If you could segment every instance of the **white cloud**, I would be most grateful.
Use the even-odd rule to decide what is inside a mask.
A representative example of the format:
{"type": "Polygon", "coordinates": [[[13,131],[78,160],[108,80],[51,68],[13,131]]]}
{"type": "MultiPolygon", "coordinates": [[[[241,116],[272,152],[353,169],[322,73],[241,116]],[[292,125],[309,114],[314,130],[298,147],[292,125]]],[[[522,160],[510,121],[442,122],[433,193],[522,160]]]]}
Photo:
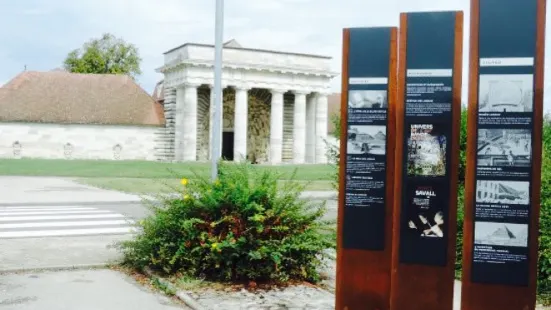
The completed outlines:
{"type": "MultiPolygon", "coordinates": [[[[30,70],[48,70],[60,66],[66,53],[93,37],[98,37],[104,32],[110,32],[134,44],[139,48],[143,60],[142,69],[144,73],[139,81],[149,93],[162,76],[153,71],[163,64],[163,52],[187,42],[212,43],[214,39],[215,0],[81,0],[77,1],[55,0],[44,1],[40,0],[12,1],[0,0],[4,9],[0,13],[0,39],[4,43],[0,49],[0,80],[9,80],[27,64],[30,70]]],[[[466,68],[468,62],[469,0],[342,0],[225,0],[225,41],[234,38],[244,46],[333,56],[332,69],[340,72],[341,59],[342,27],[398,26],[400,12],[439,10],[463,10],[465,14],[464,63],[466,68]]],[[[464,100],[466,100],[468,71],[464,69],[464,100]]],[[[335,91],[340,91],[340,77],[336,77],[332,85],[335,91]]]]}
{"type": "Polygon", "coordinates": [[[49,10],[45,9],[27,9],[21,12],[23,13],[21,14],[26,15],[37,15],[35,16],[42,15],[47,15],[51,13],[49,10]]]}
{"type": "MultiPolygon", "coordinates": [[[[32,7],[28,6],[24,9],[38,12],[47,9],[51,12],[49,21],[31,19],[26,27],[13,34],[11,38],[27,38],[29,43],[33,37],[38,37],[40,49],[55,49],[57,57],[49,60],[51,68],[59,66],[65,54],[72,49],[80,47],[83,42],[104,32],[110,32],[138,46],[143,60],[143,75],[140,80],[148,92],[161,76],[153,70],[162,65],[163,57],[162,53],[174,47],[187,42],[212,43],[214,38],[215,1],[181,0],[85,0],[74,1],[52,0],[47,3],[39,2],[32,7]],[[49,23],[62,25],[49,31],[44,28],[49,23]],[[42,34],[37,35],[33,29],[41,29],[42,34]]],[[[281,50],[285,51],[324,54],[334,57],[333,69],[338,71],[340,67],[340,49],[342,28],[348,26],[387,24],[392,20],[397,21],[396,12],[397,0],[387,0],[386,4],[378,0],[349,0],[338,4],[333,0],[233,0],[225,2],[225,41],[234,38],[244,46],[281,50]]],[[[12,69],[8,74],[15,75],[18,70],[12,69]]],[[[36,52],[36,58],[42,57],[43,53],[36,52]]],[[[0,27],[5,29],[6,25],[0,20],[0,27]]],[[[11,20],[12,25],[21,21],[11,20]]],[[[0,63],[7,60],[0,58],[0,63]]]]}

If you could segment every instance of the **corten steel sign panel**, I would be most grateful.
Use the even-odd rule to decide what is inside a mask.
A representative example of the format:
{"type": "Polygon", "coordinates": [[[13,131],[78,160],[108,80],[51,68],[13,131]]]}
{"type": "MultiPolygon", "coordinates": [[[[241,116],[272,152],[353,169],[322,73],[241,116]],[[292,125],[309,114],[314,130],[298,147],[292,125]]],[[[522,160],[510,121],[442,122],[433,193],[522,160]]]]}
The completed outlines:
{"type": "Polygon", "coordinates": [[[397,112],[397,137],[394,223],[395,227],[391,300],[391,309],[403,310],[428,309],[452,309],[455,259],[458,163],[461,96],[463,13],[455,12],[425,12],[401,14],[397,112]]]}
{"type": "Polygon", "coordinates": [[[535,305],[539,207],[541,179],[541,156],[542,132],[545,1],[535,0],[474,0],[471,4],[471,49],[467,169],[465,207],[463,282],[462,309],[534,309],[535,305]]]}
{"type": "Polygon", "coordinates": [[[397,48],[397,28],[392,27],[345,29],[343,33],[343,77],[341,111],[340,184],[339,208],[336,309],[389,309],[392,226],[394,159],[395,112],[397,48]]]}

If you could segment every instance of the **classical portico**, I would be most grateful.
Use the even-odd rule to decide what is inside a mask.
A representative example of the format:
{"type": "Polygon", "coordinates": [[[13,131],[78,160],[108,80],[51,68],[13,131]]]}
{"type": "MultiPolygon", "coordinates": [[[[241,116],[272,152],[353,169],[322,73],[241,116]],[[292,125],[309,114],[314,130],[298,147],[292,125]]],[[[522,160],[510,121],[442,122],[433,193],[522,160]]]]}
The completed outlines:
{"type": "MultiPolygon", "coordinates": [[[[223,87],[222,130],[219,134],[223,159],[238,161],[245,159],[253,162],[277,164],[284,163],[327,163],[326,145],[328,114],[327,105],[331,79],[337,75],[330,70],[330,57],[243,48],[234,40],[224,45],[222,83],[223,87]]],[[[213,121],[214,76],[213,72],[214,46],[198,44],[186,44],[165,53],[165,65],[157,71],[164,73],[164,106],[167,123],[167,136],[164,151],[164,158],[177,161],[204,161],[209,159],[213,133],[212,127],[213,121]]]]}

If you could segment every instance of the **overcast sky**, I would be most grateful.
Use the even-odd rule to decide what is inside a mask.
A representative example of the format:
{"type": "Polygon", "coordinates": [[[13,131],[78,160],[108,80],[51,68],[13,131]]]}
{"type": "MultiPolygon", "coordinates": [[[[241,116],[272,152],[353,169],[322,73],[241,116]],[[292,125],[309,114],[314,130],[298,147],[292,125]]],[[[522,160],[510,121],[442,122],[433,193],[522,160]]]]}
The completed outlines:
{"type": "MultiPolygon", "coordinates": [[[[44,71],[60,67],[66,54],[93,37],[98,37],[105,32],[110,32],[136,45],[143,59],[142,68],[143,73],[138,80],[144,89],[151,93],[155,83],[163,77],[154,71],[163,64],[163,52],[187,42],[212,44],[214,39],[214,24],[215,0],[0,0],[0,81],[0,85],[8,81],[24,69],[44,71]]],[[[341,59],[342,27],[379,26],[398,26],[400,12],[436,10],[463,10],[465,14],[465,32],[468,34],[469,0],[240,0],[226,0],[224,40],[235,39],[244,47],[260,48],[328,55],[333,57],[332,70],[340,71],[341,59]]],[[[340,92],[340,76],[333,81],[333,91],[340,92]]],[[[465,35],[465,65],[468,58],[468,43],[465,35]]],[[[546,76],[551,77],[551,72],[546,69],[546,76]]],[[[549,47],[551,39],[547,30],[549,47]]],[[[548,47],[546,55],[551,52],[548,47]]],[[[464,80],[467,73],[464,69],[464,80]]]]}

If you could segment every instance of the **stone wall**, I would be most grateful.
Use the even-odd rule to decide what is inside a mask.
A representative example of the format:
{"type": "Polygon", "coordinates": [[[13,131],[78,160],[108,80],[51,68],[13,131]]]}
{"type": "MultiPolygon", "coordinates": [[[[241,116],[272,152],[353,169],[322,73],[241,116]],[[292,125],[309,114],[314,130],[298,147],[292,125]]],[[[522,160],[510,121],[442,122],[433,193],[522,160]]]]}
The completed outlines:
{"type": "Polygon", "coordinates": [[[247,152],[248,160],[255,163],[265,163],[268,162],[270,130],[270,106],[267,100],[271,100],[271,96],[266,91],[256,90],[254,92],[250,92],[249,97],[248,124],[248,128],[247,132],[248,136],[247,142],[247,152]]]}
{"type": "Polygon", "coordinates": [[[154,127],[122,126],[92,125],[69,125],[47,124],[17,123],[0,123],[0,158],[36,158],[59,159],[94,159],[117,160],[157,160],[156,151],[159,133],[164,128],[154,127]]]}
{"type": "MultiPolygon", "coordinates": [[[[267,161],[269,137],[269,118],[270,108],[266,100],[266,94],[259,90],[254,90],[249,92],[248,97],[248,105],[247,152],[247,159],[252,162],[263,163],[267,161]]],[[[234,131],[235,123],[235,91],[230,89],[224,89],[223,117],[223,130],[230,132],[234,131]]]]}
{"type": "Polygon", "coordinates": [[[198,94],[197,119],[197,161],[205,161],[210,158],[210,153],[209,149],[210,141],[210,136],[209,132],[210,128],[210,89],[206,88],[200,88],[198,94]]]}
{"type": "Polygon", "coordinates": [[[156,141],[158,142],[156,150],[156,157],[161,160],[169,162],[174,160],[175,156],[175,121],[176,99],[176,89],[172,88],[164,89],[164,107],[165,123],[165,127],[159,130],[157,134],[156,141]]]}

